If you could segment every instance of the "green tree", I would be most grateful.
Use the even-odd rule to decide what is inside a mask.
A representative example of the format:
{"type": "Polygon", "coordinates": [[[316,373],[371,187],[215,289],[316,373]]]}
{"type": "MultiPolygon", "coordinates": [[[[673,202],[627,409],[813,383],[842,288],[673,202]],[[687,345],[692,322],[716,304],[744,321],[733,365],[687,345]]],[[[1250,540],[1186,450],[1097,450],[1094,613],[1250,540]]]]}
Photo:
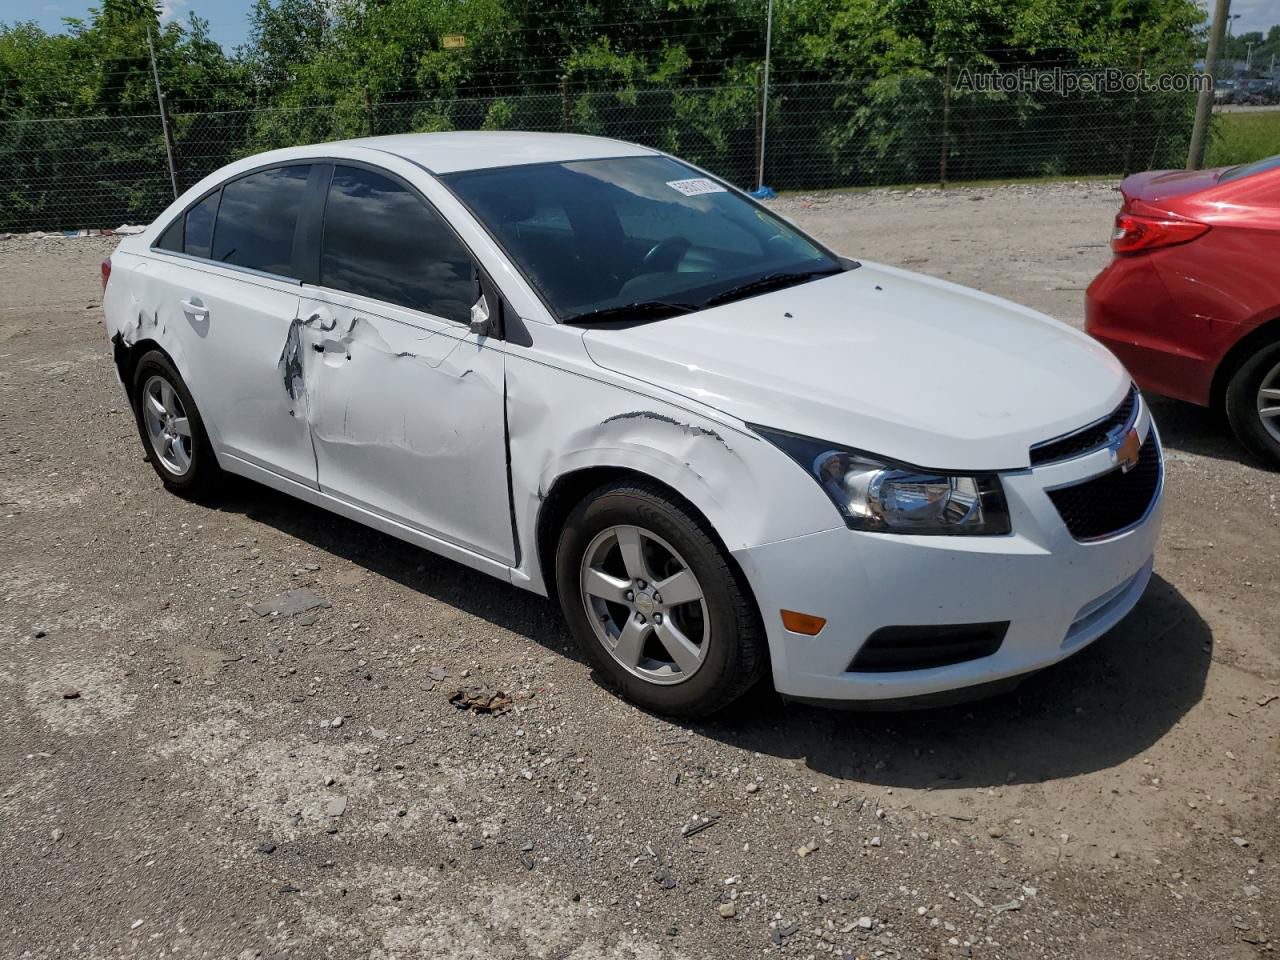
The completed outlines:
{"type": "Polygon", "coordinates": [[[243,136],[227,128],[228,112],[247,105],[243,68],[210,40],[206,23],[193,15],[184,23],[160,24],[155,8],[145,0],[105,0],[84,19],[67,19],[65,33],[48,34],[29,22],[0,28],[0,157],[7,175],[0,189],[0,231],[14,224],[68,227],[147,219],[172,196],[147,42],[149,30],[173,115],[181,180],[189,183],[223,157],[228,137],[243,136]],[[78,119],[54,123],[61,116],[78,119]],[[200,114],[183,112],[197,106],[200,114]]]}

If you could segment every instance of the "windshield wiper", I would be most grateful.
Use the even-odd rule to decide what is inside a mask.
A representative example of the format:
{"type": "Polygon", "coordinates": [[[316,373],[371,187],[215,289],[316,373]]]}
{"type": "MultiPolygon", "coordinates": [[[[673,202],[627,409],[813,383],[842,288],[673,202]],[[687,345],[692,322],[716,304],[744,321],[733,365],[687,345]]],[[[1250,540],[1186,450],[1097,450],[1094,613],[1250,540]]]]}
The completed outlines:
{"type": "Polygon", "coordinates": [[[704,306],[713,306],[725,303],[753,294],[796,285],[810,280],[843,272],[841,267],[818,270],[770,273],[743,284],[717,294],[706,301],[704,306]]]}
{"type": "Polygon", "coordinates": [[[579,324],[636,319],[661,319],[669,316],[693,312],[701,308],[698,305],[678,302],[651,300],[591,310],[564,318],[562,322],[569,324],[579,324]]]}

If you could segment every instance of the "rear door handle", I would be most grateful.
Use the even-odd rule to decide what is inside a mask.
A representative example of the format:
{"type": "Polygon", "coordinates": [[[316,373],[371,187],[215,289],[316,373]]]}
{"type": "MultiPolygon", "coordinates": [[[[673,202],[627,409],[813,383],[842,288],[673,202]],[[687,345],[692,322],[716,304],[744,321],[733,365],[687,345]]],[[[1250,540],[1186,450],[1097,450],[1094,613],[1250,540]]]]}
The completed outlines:
{"type": "Polygon", "coordinates": [[[201,304],[190,299],[185,299],[180,302],[185,312],[198,318],[207,318],[209,315],[209,310],[201,304]]]}

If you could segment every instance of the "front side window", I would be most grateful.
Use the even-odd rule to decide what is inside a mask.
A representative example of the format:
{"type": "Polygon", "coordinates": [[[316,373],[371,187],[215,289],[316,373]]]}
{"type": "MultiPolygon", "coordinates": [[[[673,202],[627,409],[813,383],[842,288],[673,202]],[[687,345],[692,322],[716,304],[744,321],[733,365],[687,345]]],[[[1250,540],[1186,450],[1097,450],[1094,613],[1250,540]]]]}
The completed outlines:
{"type": "MultiPolygon", "coordinates": [[[[296,224],[303,204],[310,167],[303,165],[276,168],[255,173],[232,181],[223,187],[221,203],[217,206],[216,223],[212,239],[212,260],[283,276],[296,276],[293,261],[293,247],[296,224]]],[[[193,225],[189,220],[187,226],[189,244],[193,225]]]]}
{"type": "Polygon", "coordinates": [[[459,322],[467,322],[474,291],[474,269],[469,254],[440,216],[412,191],[389,177],[361,168],[338,166],[334,170],[325,209],[321,248],[320,283],[330,288],[376,299],[459,322]]]}
{"type": "Polygon", "coordinates": [[[659,155],[529,165],[461,172],[441,178],[484,224],[535,286],[554,313],[565,321],[601,318],[646,307],[648,316],[697,309],[775,286],[797,283],[844,269],[836,259],[789,224],[680,162],[659,155]]]}

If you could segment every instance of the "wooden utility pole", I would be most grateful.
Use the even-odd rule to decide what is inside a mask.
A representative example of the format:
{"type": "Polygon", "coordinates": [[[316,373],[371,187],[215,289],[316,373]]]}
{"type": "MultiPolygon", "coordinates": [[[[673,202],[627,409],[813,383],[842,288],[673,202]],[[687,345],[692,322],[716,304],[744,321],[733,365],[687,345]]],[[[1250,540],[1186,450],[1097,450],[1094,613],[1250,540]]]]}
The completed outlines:
{"type": "MultiPolygon", "coordinates": [[[[1122,174],[1127,177],[1131,172],[1130,165],[1134,143],[1135,133],[1137,126],[1137,118],[1140,101],[1140,93],[1135,84],[1135,91],[1130,106],[1130,115],[1127,125],[1128,133],[1122,166],[1122,174]]],[[[1145,51],[1140,48],[1137,63],[1137,73],[1140,78],[1143,76],[1145,51]]]]}
{"type": "Polygon", "coordinates": [[[1207,136],[1214,98],[1215,71],[1217,58],[1227,26],[1230,0],[1216,0],[1213,18],[1205,56],[1204,71],[1210,81],[1199,92],[1187,163],[1187,170],[1199,169],[1203,164],[1207,136]]]}
{"type": "Polygon", "coordinates": [[[769,85],[771,58],[771,42],[773,11],[773,0],[768,0],[766,26],[766,36],[763,81],[761,119],[759,139],[759,148],[757,170],[757,190],[762,189],[764,185],[765,152],[767,148],[767,130],[769,85]]]}
{"type": "Polygon", "coordinates": [[[150,27],[147,32],[147,42],[157,100],[165,143],[172,190],[175,200],[179,195],[179,189],[176,169],[174,145],[168,120],[165,100],[161,87],[150,27]]]}
{"type": "Polygon", "coordinates": [[[762,149],[762,128],[763,110],[762,87],[762,66],[757,66],[755,70],[755,148],[753,156],[755,157],[757,166],[757,175],[762,167],[763,160],[762,149]]]}

